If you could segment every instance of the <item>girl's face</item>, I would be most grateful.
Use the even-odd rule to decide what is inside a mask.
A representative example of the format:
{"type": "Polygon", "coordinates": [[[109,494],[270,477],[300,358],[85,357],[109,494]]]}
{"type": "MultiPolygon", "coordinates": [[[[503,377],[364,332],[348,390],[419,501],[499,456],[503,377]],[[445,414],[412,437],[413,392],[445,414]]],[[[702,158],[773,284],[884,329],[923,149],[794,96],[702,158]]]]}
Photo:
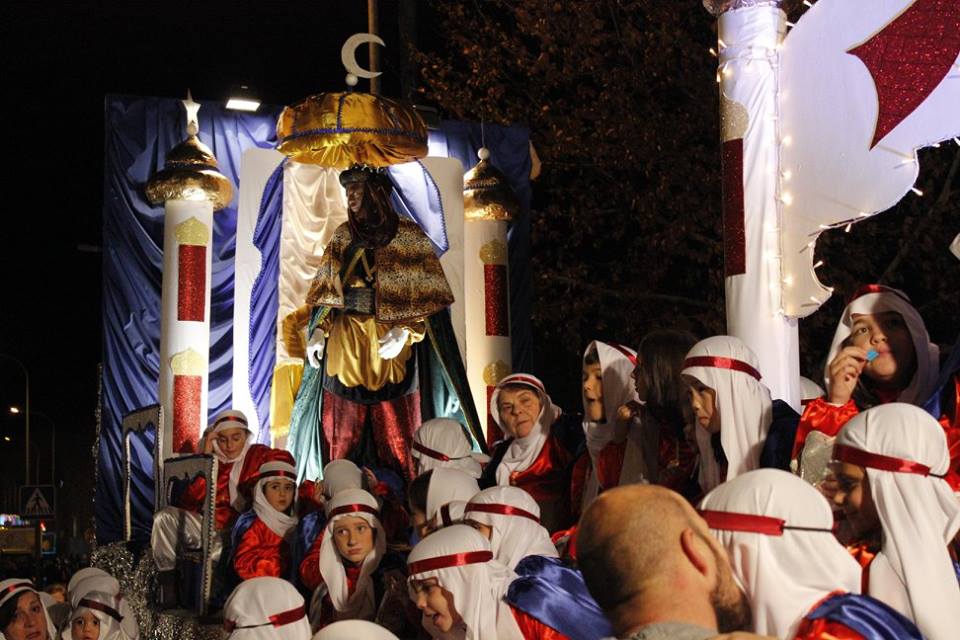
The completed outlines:
{"type": "Polygon", "coordinates": [[[688,383],[690,405],[696,419],[697,425],[710,433],[718,433],[721,427],[719,410],[716,405],[716,392],[692,376],[684,375],[684,380],[688,383]]]}
{"type": "Polygon", "coordinates": [[[913,341],[903,317],[897,312],[883,312],[874,314],[854,315],[849,343],[866,350],[875,350],[878,354],[876,358],[865,365],[863,372],[870,380],[884,388],[903,389],[908,386],[915,372],[917,359],[913,341]]]}
{"type": "Polygon", "coordinates": [[[333,527],[333,535],[335,544],[340,555],[346,560],[359,565],[374,548],[374,530],[365,519],[358,517],[346,516],[337,520],[333,527]]]}
{"type": "Polygon", "coordinates": [[[430,618],[436,628],[445,633],[450,631],[454,626],[463,622],[462,618],[455,608],[453,594],[442,587],[436,577],[413,582],[414,592],[414,601],[417,607],[426,617],[430,618]]]}
{"type": "Polygon", "coordinates": [[[594,422],[601,422],[604,418],[602,372],[599,362],[592,364],[584,364],[582,370],[582,392],[586,416],[587,419],[594,422]]]}
{"type": "Polygon", "coordinates": [[[10,640],[49,640],[45,616],[43,606],[37,594],[32,592],[21,595],[17,600],[16,611],[10,623],[2,630],[4,635],[10,640]]]}
{"type": "Polygon", "coordinates": [[[293,502],[296,491],[296,484],[289,479],[285,478],[276,478],[266,482],[263,487],[263,491],[267,500],[271,507],[281,512],[286,512],[293,502]]]}
{"type": "Polygon", "coordinates": [[[874,538],[882,528],[869,487],[867,476],[863,467],[844,462],[835,465],[834,470],[837,480],[837,491],[833,498],[834,503],[842,507],[847,518],[858,537],[862,539],[874,538]]]}
{"type": "Polygon", "coordinates": [[[239,428],[229,428],[221,431],[216,434],[216,441],[219,446],[220,450],[228,460],[232,460],[238,456],[241,452],[249,434],[247,430],[239,428]]]}
{"type": "Polygon", "coordinates": [[[646,393],[647,389],[641,361],[638,354],[636,364],[631,373],[631,377],[633,380],[635,389],[639,400],[646,401],[646,393]]]}
{"type": "Polygon", "coordinates": [[[87,610],[73,618],[71,622],[71,632],[72,640],[98,640],[100,633],[100,621],[93,613],[87,610]]]}

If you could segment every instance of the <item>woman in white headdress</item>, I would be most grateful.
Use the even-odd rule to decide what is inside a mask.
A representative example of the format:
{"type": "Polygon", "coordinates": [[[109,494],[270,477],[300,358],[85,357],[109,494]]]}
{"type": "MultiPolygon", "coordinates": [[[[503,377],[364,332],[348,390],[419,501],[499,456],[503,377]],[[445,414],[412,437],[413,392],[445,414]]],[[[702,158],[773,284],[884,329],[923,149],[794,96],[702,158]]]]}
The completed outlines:
{"type": "Polygon", "coordinates": [[[224,628],[229,634],[229,640],[309,640],[311,636],[304,599],[290,583],[282,579],[270,577],[260,577],[244,581],[232,592],[224,607],[224,628]]]}
{"type": "Polygon", "coordinates": [[[233,567],[241,580],[262,576],[287,577],[290,569],[289,563],[294,546],[298,519],[296,513],[296,467],[286,462],[278,460],[262,464],[254,491],[254,508],[255,518],[236,543],[233,558],[233,567]]]}
{"type": "Polygon", "coordinates": [[[760,381],[757,358],[742,340],[729,336],[713,336],[696,343],[686,356],[682,373],[690,388],[690,402],[696,418],[695,434],[700,452],[699,485],[706,493],[723,482],[760,466],[760,456],[773,419],[772,402],[769,391],[760,381]]]}
{"type": "Polygon", "coordinates": [[[490,460],[485,454],[474,453],[471,440],[463,426],[458,421],[448,418],[434,418],[423,423],[414,434],[411,453],[414,459],[416,475],[420,475],[430,470],[438,468],[452,468],[460,470],[475,478],[479,478],[482,472],[481,463],[490,460]]]}
{"type": "Polygon", "coordinates": [[[466,525],[455,525],[440,530],[420,542],[411,552],[407,559],[411,597],[421,611],[424,627],[435,637],[475,640],[510,640],[563,637],[528,614],[513,607],[504,600],[510,585],[517,577],[514,572],[494,559],[488,541],[479,533],[466,525]]]}
{"type": "Polygon", "coordinates": [[[313,629],[318,629],[336,620],[357,619],[373,620],[379,604],[378,585],[379,576],[374,577],[386,552],[386,538],[379,517],[379,506],[374,496],[360,489],[346,489],[337,493],[328,504],[328,521],[323,532],[318,538],[300,566],[300,576],[304,585],[313,591],[310,608],[310,618],[313,629]]]}
{"type": "Polygon", "coordinates": [[[539,522],[540,507],[527,492],[517,487],[492,487],[474,495],[464,509],[464,522],[477,530],[489,540],[496,560],[514,570],[522,559],[531,555],[537,555],[556,558],[558,554],[548,532],[539,522]]]}
{"type": "MultiPolygon", "coordinates": [[[[754,632],[779,638],[794,638],[801,626],[814,627],[814,621],[823,619],[836,634],[838,628],[863,630],[865,625],[872,632],[865,637],[920,638],[913,624],[882,603],[861,595],[860,567],[833,536],[833,515],[829,504],[817,490],[800,478],[782,470],[762,469],[745,473],[716,487],[701,502],[701,514],[727,552],[734,574],[751,604],[754,632]]],[[[808,634],[802,638],[828,637],[808,634]]]]}
{"type": "MultiPolygon", "coordinates": [[[[932,343],[922,318],[903,291],[881,285],[873,284],[861,287],[852,297],[841,316],[828,353],[824,374],[826,393],[806,405],[795,438],[792,457],[799,460],[808,436],[815,431],[834,438],[845,423],[861,410],[891,402],[899,402],[924,407],[938,420],[952,442],[960,441],[960,372],[940,377],[939,347],[932,343]],[[938,395],[938,385],[943,384],[942,395],[938,395]]],[[[960,446],[955,451],[947,478],[954,490],[960,490],[960,446]]]]}
{"type": "Polygon", "coordinates": [[[45,608],[33,583],[26,579],[13,578],[0,581],[0,640],[56,640],[56,629],[45,608]]]}
{"type": "Polygon", "coordinates": [[[861,538],[879,538],[879,550],[866,567],[864,583],[870,595],[888,604],[914,621],[926,637],[936,640],[956,637],[960,616],[960,591],[950,547],[960,527],[960,503],[944,478],[951,464],[945,436],[938,422],[920,408],[901,403],[889,403],[863,412],[848,421],[837,437],[833,454],[838,487],[834,502],[841,506],[861,538]]]}

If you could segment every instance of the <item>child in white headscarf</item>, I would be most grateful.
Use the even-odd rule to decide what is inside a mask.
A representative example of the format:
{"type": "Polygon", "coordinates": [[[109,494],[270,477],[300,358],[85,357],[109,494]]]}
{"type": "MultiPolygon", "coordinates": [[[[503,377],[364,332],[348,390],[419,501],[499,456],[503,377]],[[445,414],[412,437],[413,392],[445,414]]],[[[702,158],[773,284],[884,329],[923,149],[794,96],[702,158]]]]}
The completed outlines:
{"type": "Polygon", "coordinates": [[[492,487],[473,496],[464,508],[464,522],[477,530],[489,540],[496,560],[514,570],[522,559],[531,555],[558,557],[557,550],[551,541],[550,534],[539,522],[540,507],[527,492],[517,487],[492,487]]]}
{"type": "Polygon", "coordinates": [[[68,624],[61,633],[61,640],[137,640],[139,633],[136,617],[127,600],[117,593],[108,593],[94,590],[85,592],[82,596],[72,596],[72,611],[68,619],[68,624]]]}
{"type": "Polygon", "coordinates": [[[473,452],[472,442],[463,426],[455,420],[447,418],[434,418],[423,423],[414,434],[411,454],[414,459],[416,475],[420,475],[432,469],[441,468],[452,468],[460,470],[475,478],[479,478],[482,472],[481,463],[490,460],[487,456],[473,452]]]}
{"type": "Polygon", "coordinates": [[[880,539],[880,549],[865,568],[867,592],[915,621],[925,637],[935,640],[954,638],[960,623],[960,593],[952,555],[949,548],[960,527],[960,503],[944,478],[950,466],[950,458],[944,433],[937,421],[920,408],[901,403],[889,403],[863,412],[848,421],[837,437],[833,453],[838,486],[834,501],[841,506],[861,537],[880,539]]]}
{"type": "Polygon", "coordinates": [[[233,558],[234,570],[241,580],[264,576],[277,577],[288,577],[291,555],[294,544],[298,519],[296,513],[296,467],[286,462],[278,460],[265,463],[260,467],[258,480],[254,489],[254,508],[255,518],[236,543],[233,558]]]}
{"type": "Polygon", "coordinates": [[[325,528],[301,564],[300,575],[304,586],[313,591],[310,609],[310,618],[313,629],[319,629],[336,620],[357,619],[373,620],[382,594],[377,594],[379,577],[373,576],[380,566],[386,550],[386,539],[380,519],[377,500],[368,492],[358,489],[346,489],[337,493],[328,504],[328,520],[325,528]]]}
{"type": "Polygon", "coordinates": [[[840,637],[850,637],[851,630],[867,637],[921,638],[913,624],[882,603],[860,594],[860,567],[833,536],[833,516],[829,504],[820,493],[805,481],[787,472],[774,469],[762,469],[745,473],[716,487],[701,501],[701,514],[727,552],[733,572],[751,604],[754,632],[779,638],[828,638],[823,633],[833,633],[840,637]],[[802,626],[804,634],[797,633],[802,626]]]}
{"type": "Polygon", "coordinates": [[[576,416],[565,414],[553,403],[540,380],[531,374],[519,373],[503,377],[491,394],[490,415],[508,438],[496,444],[480,482],[481,487],[486,488],[494,485],[519,487],[527,491],[540,505],[542,523],[551,532],[559,530],[572,524],[569,483],[572,465],[584,448],[584,434],[581,422],[576,416]]]}
{"type": "Polygon", "coordinates": [[[309,640],[311,636],[304,599],[290,583],[282,579],[270,577],[258,577],[241,583],[231,594],[224,607],[224,628],[229,633],[228,640],[309,640]]]}

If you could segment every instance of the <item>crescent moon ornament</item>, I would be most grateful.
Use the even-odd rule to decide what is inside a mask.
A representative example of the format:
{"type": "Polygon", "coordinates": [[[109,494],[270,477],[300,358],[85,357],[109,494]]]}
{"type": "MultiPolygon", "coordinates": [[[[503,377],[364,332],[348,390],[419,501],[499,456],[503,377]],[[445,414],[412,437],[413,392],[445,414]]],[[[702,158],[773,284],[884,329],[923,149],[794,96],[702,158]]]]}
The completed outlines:
{"type": "Polygon", "coordinates": [[[378,71],[372,71],[365,69],[359,65],[356,59],[356,50],[363,44],[374,43],[385,47],[384,41],[375,34],[365,33],[358,33],[349,37],[345,42],[341,50],[341,59],[344,66],[348,73],[346,79],[348,86],[355,86],[360,78],[371,79],[380,76],[382,72],[378,71]]]}

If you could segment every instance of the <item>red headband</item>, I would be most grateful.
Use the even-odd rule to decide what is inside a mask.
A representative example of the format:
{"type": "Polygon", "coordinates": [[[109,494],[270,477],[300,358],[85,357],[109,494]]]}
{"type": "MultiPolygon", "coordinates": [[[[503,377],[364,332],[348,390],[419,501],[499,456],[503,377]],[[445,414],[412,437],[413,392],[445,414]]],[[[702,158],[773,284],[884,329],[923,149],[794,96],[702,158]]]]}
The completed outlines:
{"type": "Polygon", "coordinates": [[[236,629],[247,629],[267,626],[280,627],[298,621],[306,616],[306,610],[304,605],[300,605],[299,607],[273,615],[268,618],[268,622],[262,624],[238,626],[236,621],[224,619],[224,629],[229,633],[236,629]]]}
{"type": "Polygon", "coordinates": [[[260,473],[258,479],[262,479],[274,477],[281,477],[296,480],[296,474],[289,471],[283,470],[273,470],[260,473]]]}
{"type": "Polygon", "coordinates": [[[711,529],[740,532],[757,533],[770,536],[782,536],[785,530],[794,530],[833,533],[833,528],[829,529],[787,525],[785,520],[771,517],[740,513],[709,510],[698,511],[711,529]]]}
{"type": "Polygon", "coordinates": [[[429,457],[446,462],[452,459],[447,455],[429,448],[416,441],[414,441],[412,445],[413,449],[429,457]]]}
{"type": "Polygon", "coordinates": [[[930,476],[943,479],[946,474],[934,474],[928,466],[920,463],[900,458],[882,455],[861,450],[847,445],[837,444],[833,450],[833,460],[884,471],[915,474],[925,476],[930,476]]]}
{"type": "Polygon", "coordinates": [[[493,554],[491,551],[483,550],[448,555],[436,557],[414,562],[408,565],[408,575],[411,577],[418,574],[440,569],[487,562],[493,559],[493,554]]]}
{"type": "Polygon", "coordinates": [[[21,590],[28,590],[36,592],[36,589],[32,582],[28,581],[23,581],[12,584],[6,587],[0,594],[0,602],[4,602],[15,592],[21,590]]]}
{"type": "Polygon", "coordinates": [[[227,415],[229,416],[223,416],[217,419],[213,424],[211,428],[215,428],[219,425],[227,421],[234,421],[244,425],[245,427],[248,426],[247,420],[242,416],[227,415]]]}
{"type": "Polygon", "coordinates": [[[497,385],[498,389],[509,384],[523,384],[531,386],[543,393],[546,393],[542,383],[536,378],[522,374],[513,374],[502,379],[497,385]]]}
{"type": "Polygon", "coordinates": [[[450,526],[455,523],[451,516],[450,511],[450,505],[453,503],[446,503],[440,508],[439,512],[441,517],[441,521],[444,527],[450,526]]]}
{"type": "Polygon", "coordinates": [[[686,358],[683,365],[684,368],[700,366],[701,367],[729,369],[742,372],[752,376],[757,380],[761,380],[761,374],[752,366],[742,361],[727,357],[709,356],[695,356],[686,358]]]}
{"type": "Polygon", "coordinates": [[[637,364],[637,356],[631,353],[624,347],[618,344],[614,343],[604,343],[616,350],[626,357],[631,363],[635,367],[637,364]]]}
{"type": "Polygon", "coordinates": [[[83,607],[103,612],[121,624],[124,618],[116,609],[115,609],[104,603],[86,598],[82,598],[78,604],[83,607]]]}
{"type": "Polygon", "coordinates": [[[869,284],[861,287],[855,291],[848,302],[848,304],[865,295],[876,293],[887,293],[895,295],[900,298],[909,303],[911,302],[904,294],[892,288],[877,284],[869,284]]]}
{"type": "Polygon", "coordinates": [[[465,514],[471,511],[503,515],[525,517],[539,524],[541,520],[537,516],[523,509],[509,505],[497,504],[473,503],[468,503],[465,509],[465,514]]]}
{"type": "Polygon", "coordinates": [[[379,511],[375,508],[365,504],[358,504],[349,504],[338,507],[334,509],[329,513],[328,518],[332,519],[333,517],[347,513],[353,513],[362,512],[367,513],[379,518],[379,511]]]}

